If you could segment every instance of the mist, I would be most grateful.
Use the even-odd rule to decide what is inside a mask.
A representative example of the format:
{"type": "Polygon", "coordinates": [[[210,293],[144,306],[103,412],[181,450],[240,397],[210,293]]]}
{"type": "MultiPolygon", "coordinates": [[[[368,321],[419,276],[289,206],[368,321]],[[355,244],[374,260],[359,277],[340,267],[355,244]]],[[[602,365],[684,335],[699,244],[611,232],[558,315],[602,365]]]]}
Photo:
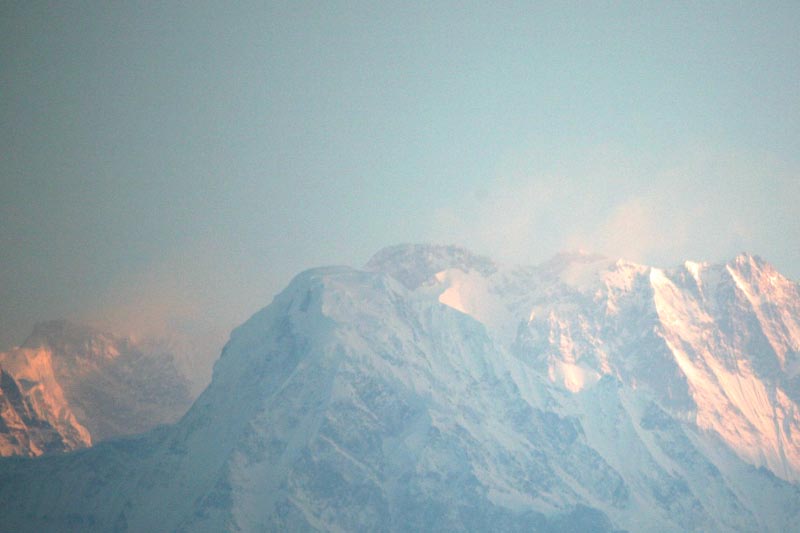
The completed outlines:
{"type": "Polygon", "coordinates": [[[563,249],[581,248],[669,267],[687,258],[719,262],[743,250],[760,254],[792,278],[799,278],[798,236],[800,112],[795,99],[800,74],[799,11],[788,6],[754,10],[744,6],[662,8],[486,6],[467,11],[456,5],[324,6],[315,3],[219,5],[196,1],[190,5],[6,5],[0,18],[0,120],[0,259],[0,350],[21,343],[37,321],[63,317],[137,335],[206,334],[208,350],[218,352],[231,329],[264,306],[301,270],[323,264],[362,265],[378,248],[400,242],[453,242],[511,262],[536,263],[563,249]]]}

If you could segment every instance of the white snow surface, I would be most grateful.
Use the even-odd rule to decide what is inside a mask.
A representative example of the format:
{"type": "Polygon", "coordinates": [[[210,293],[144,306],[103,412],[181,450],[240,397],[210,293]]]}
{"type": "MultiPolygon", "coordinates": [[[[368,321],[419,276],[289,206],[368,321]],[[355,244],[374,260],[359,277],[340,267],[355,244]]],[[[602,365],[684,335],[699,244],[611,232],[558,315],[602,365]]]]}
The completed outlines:
{"type": "Polygon", "coordinates": [[[800,289],[761,259],[744,254],[721,266],[690,262],[668,270],[581,253],[561,255],[536,267],[506,267],[456,247],[408,245],[381,250],[364,270],[330,266],[301,273],[273,302],[234,331],[214,369],[213,381],[179,423],[130,440],[110,443],[67,457],[0,463],[0,519],[18,532],[54,528],[93,531],[254,531],[277,530],[375,531],[789,531],[800,515],[798,425],[800,333],[800,289]]]}

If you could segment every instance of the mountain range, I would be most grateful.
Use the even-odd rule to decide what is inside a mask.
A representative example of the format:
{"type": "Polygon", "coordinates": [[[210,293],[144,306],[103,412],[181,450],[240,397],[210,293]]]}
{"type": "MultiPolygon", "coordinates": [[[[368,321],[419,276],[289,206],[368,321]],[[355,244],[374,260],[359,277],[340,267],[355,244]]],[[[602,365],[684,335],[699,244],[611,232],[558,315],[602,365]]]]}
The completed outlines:
{"type": "Polygon", "coordinates": [[[179,370],[174,356],[167,347],[151,341],[139,342],[127,337],[120,337],[85,326],[61,320],[39,323],[22,345],[0,355],[0,367],[3,373],[0,389],[0,455],[22,455],[33,456],[82,448],[107,439],[146,431],[157,425],[175,421],[188,409],[192,400],[189,381],[179,370]]]}
{"type": "Polygon", "coordinates": [[[381,250],[363,268],[323,267],[300,273],[273,302],[231,333],[206,389],[177,423],[68,454],[0,460],[0,524],[12,531],[601,531],[792,531],[800,518],[800,376],[800,287],[757,256],[742,254],[723,264],[689,262],[668,270],[585,253],[562,254],[536,267],[509,267],[454,246],[402,245],[381,250]]]}

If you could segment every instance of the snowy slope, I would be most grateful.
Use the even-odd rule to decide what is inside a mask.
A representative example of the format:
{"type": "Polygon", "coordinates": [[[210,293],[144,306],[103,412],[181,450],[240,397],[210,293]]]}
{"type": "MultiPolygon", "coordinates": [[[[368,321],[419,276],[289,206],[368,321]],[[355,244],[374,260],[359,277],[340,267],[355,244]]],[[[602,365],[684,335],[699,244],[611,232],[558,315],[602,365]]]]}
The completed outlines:
{"type": "Polygon", "coordinates": [[[397,246],[378,253],[363,271],[339,266],[302,272],[271,304],[233,332],[215,368],[211,384],[177,425],[66,456],[0,462],[0,519],[14,530],[147,531],[383,530],[578,531],[788,531],[797,523],[800,501],[791,433],[796,409],[798,287],[756,257],[742,256],[720,267],[690,263],[670,271],[582,254],[565,254],[537,267],[507,268],[455,247],[397,246]]]}

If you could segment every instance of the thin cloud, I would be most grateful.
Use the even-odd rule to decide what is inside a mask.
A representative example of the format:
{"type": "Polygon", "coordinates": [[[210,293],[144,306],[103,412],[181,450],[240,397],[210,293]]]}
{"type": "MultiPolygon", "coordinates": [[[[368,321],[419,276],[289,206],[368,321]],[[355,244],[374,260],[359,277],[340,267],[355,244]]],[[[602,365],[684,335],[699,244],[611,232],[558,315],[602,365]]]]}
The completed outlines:
{"type": "Polygon", "coordinates": [[[438,210],[434,215],[434,240],[455,241],[512,262],[539,262],[562,249],[585,249],[650,264],[672,266],[686,259],[722,261],[744,250],[762,255],[794,278],[800,278],[800,251],[786,243],[800,242],[800,172],[767,154],[745,155],[717,150],[695,148],[658,161],[624,157],[616,150],[598,149],[578,163],[564,164],[562,173],[537,173],[534,165],[509,173],[513,178],[499,178],[489,185],[482,201],[470,195],[438,210]]]}

